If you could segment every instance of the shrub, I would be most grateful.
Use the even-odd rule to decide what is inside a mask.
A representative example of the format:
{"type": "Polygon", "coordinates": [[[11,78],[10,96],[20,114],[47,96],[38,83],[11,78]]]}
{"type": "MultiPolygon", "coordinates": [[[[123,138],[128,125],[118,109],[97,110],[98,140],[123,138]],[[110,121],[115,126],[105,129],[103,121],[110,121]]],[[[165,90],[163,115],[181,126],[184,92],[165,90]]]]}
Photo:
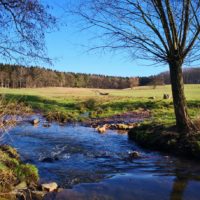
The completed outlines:
{"type": "Polygon", "coordinates": [[[93,110],[97,108],[98,104],[96,100],[92,98],[89,99],[84,102],[85,107],[88,109],[93,110]]]}

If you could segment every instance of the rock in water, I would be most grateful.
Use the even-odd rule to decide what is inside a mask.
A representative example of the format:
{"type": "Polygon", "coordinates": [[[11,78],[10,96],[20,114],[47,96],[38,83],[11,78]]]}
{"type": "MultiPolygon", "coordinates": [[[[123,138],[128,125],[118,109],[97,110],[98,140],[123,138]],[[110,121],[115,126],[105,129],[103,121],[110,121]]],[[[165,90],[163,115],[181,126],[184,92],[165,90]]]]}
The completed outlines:
{"type": "Polygon", "coordinates": [[[35,125],[39,124],[39,119],[34,119],[32,122],[33,125],[35,125]]]}
{"type": "Polygon", "coordinates": [[[56,182],[52,182],[50,183],[42,184],[41,187],[42,185],[42,190],[45,191],[52,192],[58,189],[58,186],[56,182]]]}
{"type": "Polygon", "coordinates": [[[42,162],[47,162],[51,163],[60,159],[56,156],[54,157],[46,157],[40,160],[42,162]]]}
{"type": "Polygon", "coordinates": [[[99,126],[95,129],[100,133],[105,133],[106,131],[107,126],[105,125],[101,127],[99,126]]]}
{"type": "Polygon", "coordinates": [[[140,153],[137,151],[133,151],[129,152],[129,157],[132,158],[137,158],[141,157],[140,153]]]}

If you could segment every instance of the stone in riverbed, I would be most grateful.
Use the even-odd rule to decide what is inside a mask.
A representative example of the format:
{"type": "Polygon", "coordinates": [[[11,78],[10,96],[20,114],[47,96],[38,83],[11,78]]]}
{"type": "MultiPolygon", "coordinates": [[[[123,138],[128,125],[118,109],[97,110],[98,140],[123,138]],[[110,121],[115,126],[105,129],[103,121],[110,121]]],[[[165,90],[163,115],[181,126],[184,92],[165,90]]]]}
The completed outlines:
{"type": "Polygon", "coordinates": [[[45,123],[44,122],[43,127],[47,128],[51,126],[50,123],[45,123]]]}
{"type": "Polygon", "coordinates": [[[141,156],[139,152],[137,151],[133,151],[129,152],[129,157],[132,158],[140,158],[141,156]]]}
{"type": "Polygon", "coordinates": [[[60,159],[56,156],[54,157],[47,157],[42,159],[41,162],[44,162],[51,163],[60,159]]]}
{"type": "Polygon", "coordinates": [[[42,184],[41,187],[42,187],[42,191],[52,192],[58,189],[58,186],[56,182],[52,182],[50,183],[42,184]]]}
{"type": "Polygon", "coordinates": [[[31,193],[32,199],[37,200],[43,200],[45,195],[48,193],[45,191],[32,191],[31,193]]]}
{"type": "Polygon", "coordinates": [[[33,120],[32,123],[34,125],[40,124],[39,123],[39,119],[37,118],[33,120]]]}
{"type": "Polygon", "coordinates": [[[107,126],[105,125],[101,126],[99,126],[95,129],[100,133],[105,133],[107,128],[107,126]]]}

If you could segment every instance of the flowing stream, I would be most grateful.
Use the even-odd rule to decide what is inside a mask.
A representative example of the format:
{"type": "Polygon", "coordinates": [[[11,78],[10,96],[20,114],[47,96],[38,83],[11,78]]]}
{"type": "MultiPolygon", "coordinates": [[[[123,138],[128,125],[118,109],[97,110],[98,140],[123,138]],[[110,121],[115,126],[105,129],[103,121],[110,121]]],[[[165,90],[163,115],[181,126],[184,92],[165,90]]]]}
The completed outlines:
{"type": "Polygon", "coordinates": [[[145,150],[139,147],[132,141],[128,139],[127,134],[120,134],[115,131],[108,131],[104,134],[97,133],[94,129],[78,125],[66,125],[62,126],[54,122],[48,126],[42,117],[39,126],[33,126],[28,121],[21,124],[9,131],[9,134],[5,134],[2,142],[14,146],[19,152],[23,161],[37,165],[42,182],[56,181],[64,190],[57,194],[52,194],[46,199],[56,199],[63,200],[68,199],[83,200],[89,199],[146,200],[200,200],[200,163],[198,162],[178,158],[165,154],[145,150]],[[128,153],[135,150],[140,152],[142,158],[132,159],[128,153]]]}

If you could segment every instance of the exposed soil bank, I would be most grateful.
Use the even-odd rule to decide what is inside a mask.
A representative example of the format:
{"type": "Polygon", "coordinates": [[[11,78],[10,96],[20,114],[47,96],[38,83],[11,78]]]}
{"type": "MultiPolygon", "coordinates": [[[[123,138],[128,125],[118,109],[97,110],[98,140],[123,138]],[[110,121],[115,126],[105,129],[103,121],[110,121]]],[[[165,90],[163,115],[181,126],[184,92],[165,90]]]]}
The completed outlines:
{"type": "Polygon", "coordinates": [[[191,158],[200,159],[200,132],[189,134],[187,135],[178,133],[175,127],[169,127],[167,128],[161,125],[147,124],[142,124],[142,125],[135,127],[128,132],[128,135],[130,139],[132,139],[142,146],[145,147],[156,150],[168,152],[175,155],[184,156],[191,158]]]}
{"type": "Polygon", "coordinates": [[[144,119],[146,119],[150,117],[150,112],[147,110],[141,110],[139,111],[131,112],[127,112],[120,114],[114,115],[109,117],[101,118],[91,118],[84,122],[83,125],[89,126],[94,128],[98,128],[105,127],[105,129],[118,130],[129,130],[137,125],[138,122],[144,121],[144,119]]]}

